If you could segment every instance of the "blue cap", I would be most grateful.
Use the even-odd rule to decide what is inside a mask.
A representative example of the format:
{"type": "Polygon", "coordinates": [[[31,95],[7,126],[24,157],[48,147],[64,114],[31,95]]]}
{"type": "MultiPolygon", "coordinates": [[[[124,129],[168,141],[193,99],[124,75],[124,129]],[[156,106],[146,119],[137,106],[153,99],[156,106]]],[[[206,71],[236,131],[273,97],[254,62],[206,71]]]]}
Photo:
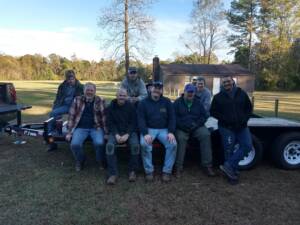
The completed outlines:
{"type": "Polygon", "coordinates": [[[192,84],[187,84],[184,89],[184,92],[196,92],[196,87],[192,84]]]}

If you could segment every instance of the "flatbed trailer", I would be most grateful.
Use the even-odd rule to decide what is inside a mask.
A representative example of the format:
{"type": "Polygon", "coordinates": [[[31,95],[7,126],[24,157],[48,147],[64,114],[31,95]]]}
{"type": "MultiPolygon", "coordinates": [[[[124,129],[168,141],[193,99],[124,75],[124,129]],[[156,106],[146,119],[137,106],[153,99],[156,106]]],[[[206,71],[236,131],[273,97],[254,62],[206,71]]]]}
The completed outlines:
{"type": "MultiPolygon", "coordinates": [[[[240,161],[239,165],[241,169],[251,169],[261,161],[264,156],[271,159],[278,167],[285,169],[300,169],[300,122],[298,122],[286,119],[269,117],[261,117],[254,115],[248,122],[248,125],[252,135],[253,145],[252,149],[244,159],[240,161]]],[[[48,131],[48,123],[55,118],[51,118],[41,123],[29,124],[25,124],[21,126],[6,126],[5,131],[10,134],[17,133],[21,133],[28,136],[37,137],[42,137],[45,143],[58,142],[66,142],[65,137],[67,130],[67,122],[60,120],[56,121],[56,130],[51,135],[48,131]]],[[[214,158],[216,159],[217,163],[222,163],[223,157],[223,153],[221,145],[220,136],[218,129],[218,123],[216,119],[212,117],[210,117],[205,124],[211,132],[214,158]]],[[[188,146],[189,149],[196,149],[197,151],[199,145],[194,140],[190,140],[188,146]]],[[[162,145],[158,142],[154,142],[154,148],[162,148],[162,145]]],[[[126,147],[126,145],[120,145],[120,147],[126,147]]]]}

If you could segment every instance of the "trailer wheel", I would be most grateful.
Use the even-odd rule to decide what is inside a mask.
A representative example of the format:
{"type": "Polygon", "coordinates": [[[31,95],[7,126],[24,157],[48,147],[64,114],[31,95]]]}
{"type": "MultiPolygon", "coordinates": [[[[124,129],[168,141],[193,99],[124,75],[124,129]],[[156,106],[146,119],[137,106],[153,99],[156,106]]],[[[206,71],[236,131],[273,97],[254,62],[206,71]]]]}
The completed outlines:
{"type": "Polygon", "coordinates": [[[260,162],[263,156],[263,147],[260,141],[256,136],[252,135],[252,139],[253,145],[252,149],[244,158],[244,159],[239,162],[239,169],[243,170],[247,170],[252,168],[260,162]]]}
{"type": "Polygon", "coordinates": [[[277,166],[278,166],[284,169],[296,169],[300,168],[300,133],[296,132],[290,132],[292,133],[287,133],[280,136],[277,139],[274,143],[272,150],[273,150],[272,157],[277,166]]]}

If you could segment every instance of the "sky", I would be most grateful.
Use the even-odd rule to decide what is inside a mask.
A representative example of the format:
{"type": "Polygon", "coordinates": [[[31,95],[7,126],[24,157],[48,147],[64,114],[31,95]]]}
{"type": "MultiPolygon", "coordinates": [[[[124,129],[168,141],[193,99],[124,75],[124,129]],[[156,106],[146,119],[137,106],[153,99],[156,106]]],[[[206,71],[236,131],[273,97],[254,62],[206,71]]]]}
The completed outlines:
{"type": "MultiPolygon", "coordinates": [[[[106,56],[100,47],[99,35],[101,31],[97,24],[101,9],[109,4],[109,0],[49,0],[45,1],[37,0],[28,0],[24,1],[16,0],[0,0],[0,54],[19,56],[27,54],[40,54],[44,56],[54,53],[69,58],[75,54],[78,58],[97,61],[106,56]]],[[[189,26],[189,16],[191,12],[193,0],[156,0],[148,12],[155,20],[155,31],[154,35],[155,41],[152,47],[153,56],[157,54],[162,60],[173,59],[175,51],[186,55],[190,53],[179,40],[179,36],[183,34],[189,26]]],[[[233,56],[227,55],[229,48],[224,44],[216,53],[220,60],[226,59],[230,60],[233,56]]],[[[227,9],[230,4],[230,0],[223,0],[224,5],[227,9]]],[[[145,62],[150,59],[144,59],[145,62]]]]}

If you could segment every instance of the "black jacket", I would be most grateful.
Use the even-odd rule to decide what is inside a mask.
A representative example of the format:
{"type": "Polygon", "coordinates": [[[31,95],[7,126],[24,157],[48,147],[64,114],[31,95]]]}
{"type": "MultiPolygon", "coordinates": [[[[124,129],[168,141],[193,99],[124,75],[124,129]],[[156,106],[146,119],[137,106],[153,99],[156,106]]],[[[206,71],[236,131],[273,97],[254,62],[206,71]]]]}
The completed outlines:
{"type": "Polygon", "coordinates": [[[115,134],[123,135],[127,133],[130,134],[133,132],[136,132],[137,128],[136,121],[137,117],[136,116],[136,110],[134,106],[131,103],[127,102],[123,105],[121,106],[117,104],[117,100],[115,99],[113,100],[112,100],[109,106],[106,111],[106,116],[107,120],[106,124],[108,129],[109,134],[117,135],[115,134]]]}
{"type": "Polygon", "coordinates": [[[202,104],[199,99],[195,97],[193,100],[190,110],[189,111],[188,107],[185,102],[183,96],[182,96],[177,99],[176,99],[174,103],[174,107],[176,118],[176,128],[182,130],[186,132],[190,132],[198,128],[199,127],[203,126],[207,119],[207,114],[202,104]]]}
{"type": "Polygon", "coordinates": [[[151,100],[153,99],[149,96],[144,99],[138,104],[138,123],[139,131],[144,135],[148,134],[148,128],[161,129],[168,129],[169,132],[174,133],[176,124],[175,115],[172,103],[169,99],[163,96],[162,95],[158,101],[151,100]]]}
{"type": "Polygon", "coordinates": [[[247,127],[247,123],[252,113],[252,105],[247,93],[238,87],[233,87],[235,88],[232,98],[224,89],[214,96],[211,106],[210,112],[212,116],[218,119],[218,124],[219,126],[234,130],[238,130],[247,127]]]}

